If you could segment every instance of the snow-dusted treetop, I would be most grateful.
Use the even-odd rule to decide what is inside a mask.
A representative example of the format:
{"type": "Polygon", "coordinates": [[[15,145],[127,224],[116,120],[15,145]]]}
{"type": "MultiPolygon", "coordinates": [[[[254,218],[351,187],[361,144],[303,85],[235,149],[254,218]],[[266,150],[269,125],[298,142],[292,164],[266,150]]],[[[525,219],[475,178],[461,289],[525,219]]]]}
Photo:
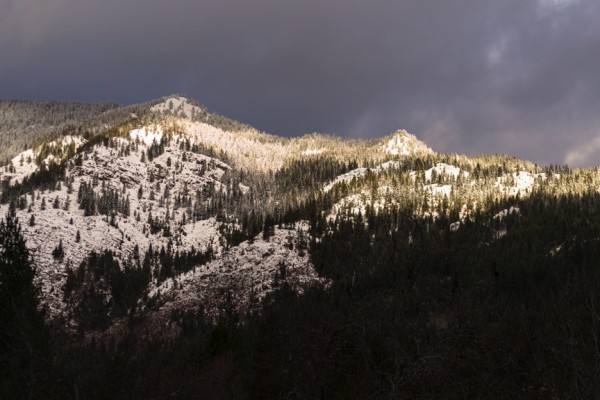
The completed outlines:
{"type": "Polygon", "coordinates": [[[393,135],[383,146],[383,151],[388,154],[395,156],[398,155],[405,156],[422,154],[433,153],[433,151],[424,143],[420,141],[413,135],[404,130],[398,130],[393,135]]]}

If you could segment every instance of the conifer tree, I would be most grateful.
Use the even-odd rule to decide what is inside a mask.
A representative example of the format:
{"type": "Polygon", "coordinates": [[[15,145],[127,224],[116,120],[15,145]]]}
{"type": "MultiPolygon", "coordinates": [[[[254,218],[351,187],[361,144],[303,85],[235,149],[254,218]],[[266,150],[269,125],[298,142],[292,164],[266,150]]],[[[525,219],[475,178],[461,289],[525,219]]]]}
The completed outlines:
{"type": "Polygon", "coordinates": [[[49,345],[49,337],[42,314],[38,309],[39,305],[38,291],[33,282],[35,274],[25,240],[22,235],[20,225],[13,208],[11,208],[4,221],[0,222],[0,366],[0,398],[42,398],[38,390],[43,380],[47,378],[49,345]]]}
{"type": "Polygon", "coordinates": [[[55,248],[52,253],[53,257],[58,260],[62,260],[64,257],[64,250],[62,240],[61,238],[59,241],[59,243],[55,248]]]}

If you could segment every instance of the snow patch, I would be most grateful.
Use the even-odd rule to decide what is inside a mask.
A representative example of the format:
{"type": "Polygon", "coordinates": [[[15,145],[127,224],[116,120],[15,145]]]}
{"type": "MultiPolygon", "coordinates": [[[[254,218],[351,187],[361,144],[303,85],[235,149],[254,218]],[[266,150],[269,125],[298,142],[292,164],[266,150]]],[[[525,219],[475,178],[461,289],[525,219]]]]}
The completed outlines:
{"type": "Polygon", "coordinates": [[[433,151],[414,136],[404,130],[398,130],[388,142],[383,145],[382,149],[384,153],[394,156],[407,156],[422,153],[430,153],[433,151]]]}
{"type": "Polygon", "coordinates": [[[153,112],[162,113],[170,113],[177,117],[181,117],[189,119],[193,119],[195,114],[201,114],[203,109],[190,103],[189,100],[184,97],[172,97],[167,99],[163,102],[155,105],[149,109],[153,112]]]}
{"type": "Polygon", "coordinates": [[[323,148],[319,148],[321,149],[307,149],[303,151],[302,150],[302,155],[310,156],[313,155],[317,155],[321,154],[327,150],[323,148]]]}
{"type": "Polygon", "coordinates": [[[431,192],[432,195],[437,196],[450,196],[452,192],[452,186],[450,185],[432,184],[430,185],[426,185],[425,184],[424,189],[430,192],[431,192]]]}
{"type": "Polygon", "coordinates": [[[370,171],[374,173],[378,173],[382,171],[387,170],[398,167],[399,163],[395,161],[388,161],[377,166],[373,168],[367,168],[361,167],[350,171],[337,177],[323,188],[324,192],[330,192],[334,186],[339,183],[344,182],[348,183],[355,179],[365,176],[370,171]]]}
{"type": "Polygon", "coordinates": [[[153,128],[148,127],[144,127],[137,129],[132,130],[129,134],[131,138],[135,140],[139,140],[145,144],[150,146],[154,142],[158,143],[162,139],[163,131],[161,125],[153,128]]]}
{"type": "Polygon", "coordinates": [[[308,225],[305,221],[283,229],[276,228],[273,236],[266,240],[259,234],[253,240],[244,242],[224,252],[218,259],[165,282],[150,291],[149,297],[159,297],[160,304],[157,316],[168,316],[171,310],[177,308],[190,308],[201,304],[209,316],[216,316],[221,310],[228,295],[236,308],[241,312],[246,312],[260,306],[261,299],[285,281],[300,293],[310,285],[327,285],[327,280],[319,277],[312,264],[307,250],[309,241],[308,225]]]}
{"type": "Polygon", "coordinates": [[[513,196],[527,194],[532,191],[537,179],[546,180],[546,173],[540,173],[536,174],[526,171],[519,171],[497,178],[495,185],[501,193],[507,194],[509,196],[513,196]]]}
{"type": "MultiPolygon", "coordinates": [[[[210,247],[217,256],[221,253],[222,238],[219,232],[219,223],[213,218],[193,220],[187,204],[177,204],[176,199],[186,195],[194,202],[197,191],[213,190],[218,191],[222,189],[221,178],[230,167],[221,161],[208,156],[182,150],[175,135],[165,144],[163,153],[149,161],[147,157],[142,158],[151,143],[162,138],[162,131],[158,128],[143,128],[130,132],[130,136],[118,139],[121,149],[98,144],[85,153],[80,165],[68,165],[66,173],[72,183],[70,189],[63,181],[60,188],[49,191],[39,191],[25,196],[24,208],[16,211],[38,270],[43,302],[49,309],[49,318],[60,316],[65,310],[62,289],[65,282],[67,268],[77,268],[92,250],[99,252],[111,249],[122,265],[129,259],[137,245],[142,256],[151,244],[156,250],[172,241],[174,251],[190,250],[192,246],[203,251],[210,247]],[[78,190],[82,182],[93,183],[94,191],[99,192],[103,186],[115,190],[130,202],[130,216],[119,214],[113,219],[103,215],[85,216],[84,211],[78,207],[78,190]],[[171,230],[168,236],[161,231],[154,234],[149,231],[148,221],[150,214],[155,218],[165,220],[171,230]],[[55,260],[51,253],[62,239],[65,255],[63,260],[55,260]]],[[[8,206],[0,204],[0,215],[4,215],[8,206]]],[[[64,143],[82,143],[75,140],[65,139],[64,143]]],[[[22,154],[35,156],[35,150],[22,154]]]]}
{"type": "MultiPolygon", "coordinates": [[[[7,180],[10,186],[20,183],[27,177],[39,170],[37,160],[42,150],[52,152],[57,151],[58,154],[62,154],[63,159],[67,154],[66,148],[71,147],[75,151],[87,141],[82,136],[74,136],[68,135],[56,140],[45,143],[41,146],[31,149],[26,150],[13,157],[8,166],[0,167],[0,182],[7,180]]],[[[52,162],[61,161],[53,154],[49,154],[45,159],[41,160],[42,165],[48,165],[52,162]]]]}
{"type": "Polygon", "coordinates": [[[504,209],[499,212],[493,216],[493,219],[496,220],[498,219],[501,220],[509,215],[514,214],[520,214],[520,209],[521,208],[512,206],[508,209],[504,209]]]}
{"type": "Polygon", "coordinates": [[[384,152],[393,155],[403,155],[408,156],[411,152],[409,146],[409,142],[407,137],[400,135],[396,135],[388,141],[384,148],[384,152]]]}
{"type": "Polygon", "coordinates": [[[456,180],[462,171],[465,177],[469,177],[469,173],[467,171],[463,171],[458,167],[451,165],[443,163],[439,163],[435,166],[425,171],[425,176],[427,180],[431,180],[434,172],[438,175],[444,175],[453,177],[456,180]]]}

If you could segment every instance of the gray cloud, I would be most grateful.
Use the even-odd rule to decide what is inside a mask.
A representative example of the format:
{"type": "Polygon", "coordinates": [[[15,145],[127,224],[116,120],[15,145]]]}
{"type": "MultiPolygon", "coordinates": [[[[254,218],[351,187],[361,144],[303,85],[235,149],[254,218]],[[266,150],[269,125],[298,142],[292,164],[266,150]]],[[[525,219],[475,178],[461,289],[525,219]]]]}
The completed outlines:
{"type": "Polygon", "coordinates": [[[375,137],[406,127],[436,150],[473,154],[495,152],[514,154],[541,163],[600,164],[600,74],[600,3],[594,0],[507,0],[503,2],[410,0],[323,0],[283,1],[267,0],[103,0],[0,0],[0,98],[45,98],[96,101],[140,102],[174,92],[183,92],[207,104],[212,109],[272,133],[292,136],[315,131],[354,137],[375,137]]]}

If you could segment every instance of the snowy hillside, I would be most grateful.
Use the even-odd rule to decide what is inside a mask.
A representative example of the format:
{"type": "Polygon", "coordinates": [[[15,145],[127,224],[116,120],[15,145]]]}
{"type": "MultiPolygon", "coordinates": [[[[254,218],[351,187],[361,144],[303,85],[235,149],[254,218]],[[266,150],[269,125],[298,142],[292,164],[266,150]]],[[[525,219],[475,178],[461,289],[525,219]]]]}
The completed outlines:
{"type": "Polygon", "coordinates": [[[148,296],[156,302],[152,312],[153,318],[167,319],[173,309],[195,309],[201,305],[209,317],[219,315],[225,305],[224,300],[229,301],[239,311],[246,312],[257,309],[266,294],[285,282],[300,292],[305,288],[312,285],[326,285],[327,280],[318,276],[309,260],[308,249],[309,234],[305,222],[285,228],[276,228],[273,235],[267,241],[260,235],[223,253],[221,257],[205,265],[201,266],[152,288],[148,296]]]}
{"type": "MultiPolygon", "coordinates": [[[[220,209],[220,202],[237,191],[241,196],[250,189],[240,181],[236,186],[222,180],[231,167],[220,160],[200,153],[193,146],[200,142],[204,146],[230,144],[236,150],[234,138],[217,137],[222,131],[203,124],[197,124],[184,137],[159,125],[132,129],[122,135],[88,146],[68,161],[64,178],[52,190],[37,190],[20,197],[17,213],[39,272],[38,278],[42,289],[42,297],[49,310],[49,318],[64,316],[66,311],[62,289],[65,285],[69,270],[75,271],[92,251],[99,254],[109,249],[123,266],[142,256],[150,249],[169,249],[173,252],[208,251],[217,259],[202,269],[175,277],[191,284],[190,277],[198,277],[193,286],[206,285],[211,288],[246,287],[249,291],[236,291],[236,302],[242,307],[254,292],[253,298],[260,299],[272,284],[274,274],[285,262],[288,279],[294,286],[317,280],[306,254],[307,238],[301,239],[303,230],[278,230],[270,241],[255,240],[252,244],[244,243],[228,251],[213,210],[220,209]],[[216,273],[224,268],[230,270],[237,265],[230,278],[216,273]],[[60,247],[60,256],[55,254],[60,247]]],[[[15,183],[39,169],[33,159],[40,154],[30,149],[14,160],[25,160],[14,173],[5,173],[15,183]]],[[[164,294],[170,283],[154,275],[153,283],[164,294]]],[[[80,138],[64,138],[63,144],[79,147],[86,142],[80,138]]],[[[2,205],[0,212],[5,213],[8,205],[2,205]]]]}
{"type": "Polygon", "coordinates": [[[168,113],[178,117],[194,120],[196,115],[199,115],[203,110],[199,107],[192,104],[190,102],[187,98],[180,96],[167,98],[166,100],[151,107],[151,112],[164,113],[168,113]]]}
{"type": "Polygon", "coordinates": [[[221,190],[220,179],[229,166],[213,158],[180,150],[177,137],[165,146],[163,153],[149,161],[142,161],[148,151],[160,141],[161,130],[132,130],[129,138],[119,138],[112,143],[116,147],[96,146],[88,153],[83,153],[76,162],[72,162],[67,170],[65,183],[51,191],[37,191],[24,197],[25,202],[17,214],[21,221],[43,283],[42,291],[53,315],[61,310],[62,296],[59,289],[64,283],[67,268],[76,268],[91,251],[113,250],[122,262],[129,260],[136,246],[142,254],[152,245],[159,249],[172,242],[175,249],[206,248],[211,245],[218,254],[219,248],[219,234],[214,219],[195,220],[186,214],[177,201],[178,197],[195,195],[198,191],[221,190]],[[110,211],[109,215],[86,215],[86,210],[80,207],[78,199],[85,184],[91,185],[96,194],[115,193],[128,209],[124,212],[110,211]],[[59,260],[52,256],[52,252],[62,242],[64,256],[59,260]],[[153,232],[151,227],[157,221],[164,221],[168,229],[153,232]]]}
{"type": "MultiPolygon", "coordinates": [[[[150,117],[136,118],[93,137],[67,136],[21,152],[0,170],[3,199],[13,201],[36,266],[43,299],[49,310],[48,318],[67,321],[78,316],[77,308],[99,293],[108,309],[117,302],[111,276],[97,262],[116,263],[126,273],[133,274],[143,270],[143,290],[135,293],[140,308],[160,319],[176,308],[203,306],[209,314],[217,314],[227,301],[242,312],[255,309],[266,294],[284,281],[300,292],[309,284],[325,285],[327,280],[316,273],[308,252],[309,242],[317,243],[324,227],[318,225],[360,216],[366,225],[372,215],[403,212],[419,220],[444,220],[448,230],[454,232],[479,213],[488,209],[496,213],[489,223],[498,223],[520,214],[511,206],[495,209],[497,203],[513,201],[541,191],[552,193],[581,193],[591,186],[600,188],[600,170],[543,170],[527,162],[501,156],[470,157],[438,154],[405,130],[375,141],[349,140],[316,134],[291,139],[270,135],[213,115],[184,97],[174,96],[152,105],[150,117]]],[[[108,317],[123,317],[115,311],[107,311],[108,317]]],[[[505,234],[507,228],[497,229],[496,238],[505,234]]],[[[0,213],[5,214],[9,204],[1,204],[0,213]]]]}
{"type": "Polygon", "coordinates": [[[35,148],[26,150],[11,159],[7,166],[0,167],[0,182],[6,181],[10,185],[20,182],[26,177],[39,170],[41,165],[47,166],[51,163],[58,163],[73,156],[78,148],[87,141],[79,136],[65,136],[61,138],[44,144],[35,148]]]}
{"type": "Polygon", "coordinates": [[[399,130],[392,135],[392,136],[383,146],[383,151],[388,154],[394,156],[401,155],[399,156],[420,155],[430,154],[434,152],[427,146],[405,130],[399,130]]]}

